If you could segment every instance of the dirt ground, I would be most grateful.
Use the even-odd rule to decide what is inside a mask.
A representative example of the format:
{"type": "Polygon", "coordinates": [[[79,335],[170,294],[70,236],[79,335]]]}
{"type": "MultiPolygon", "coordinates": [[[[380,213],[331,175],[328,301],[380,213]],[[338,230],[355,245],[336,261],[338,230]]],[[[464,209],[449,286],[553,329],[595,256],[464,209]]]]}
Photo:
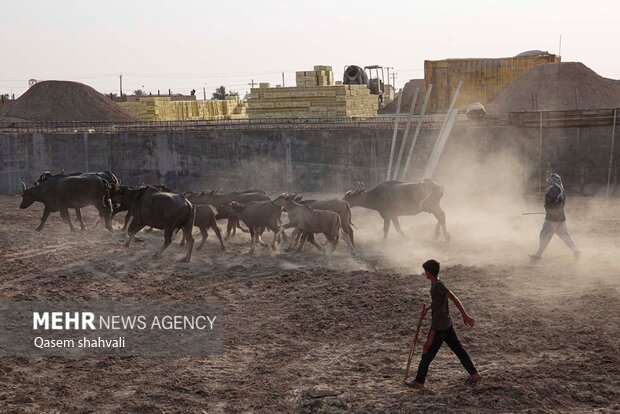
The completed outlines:
{"type": "MultiPolygon", "coordinates": [[[[26,413],[106,412],[115,413],[182,412],[261,412],[389,413],[394,412],[620,412],[620,201],[571,198],[568,206],[569,226],[584,255],[578,263],[557,238],[553,240],[542,261],[531,265],[526,254],[534,252],[543,215],[521,216],[524,211],[540,211],[540,200],[527,199],[519,203],[463,207],[447,196],[444,204],[453,240],[434,239],[434,217],[425,214],[400,220],[407,238],[391,233],[387,242],[382,241],[382,223],[376,213],[358,208],[353,209],[359,255],[352,258],[342,242],[333,257],[326,259],[310,245],[302,255],[262,249],[248,257],[249,236],[243,233],[227,243],[228,252],[221,252],[212,233],[203,251],[196,251],[190,264],[178,262],[185,252],[174,244],[157,261],[149,258],[163,240],[161,233],[141,234],[145,241],[125,249],[118,219],[114,234],[100,228],[71,233],[54,213],[41,233],[34,232],[42,212],[41,204],[19,211],[19,196],[0,196],[0,298],[4,300],[167,300],[216,299],[223,305],[223,354],[208,357],[154,358],[142,357],[70,358],[0,357],[0,412],[26,413]],[[465,327],[455,307],[450,306],[456,330],[484,379],[475,386],[464,385],[467,374],[447,347],[443,347],[431,366],[425,391],[414,391],[402,385],[402,377],[421,305],[429,302],[429,283],[421,274],[421,262],[434,257],[444,265],[441,276],[476,320],[475,328],[465,327]]],[[[87,226],[92,227],[96,211],[85,209],[87,226]]],[[[418,346],[412,370],[415,374],[421,350],[418,346]]],[[[422,336],[428,331],[429,319],[423,324],[422,336]]]]}

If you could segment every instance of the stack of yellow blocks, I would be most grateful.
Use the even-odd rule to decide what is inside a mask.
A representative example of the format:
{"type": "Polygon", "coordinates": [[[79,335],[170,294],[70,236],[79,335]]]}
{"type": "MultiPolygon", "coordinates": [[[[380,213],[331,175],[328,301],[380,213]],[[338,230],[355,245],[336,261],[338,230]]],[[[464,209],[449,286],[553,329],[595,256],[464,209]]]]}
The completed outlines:
{"type": "Polygon", "coordinates": [[[340,118],[344,117],[355,118],[367,118],[376,116],[378,109],[378,96],[370,94],[369,89],[364,85],[331,85],[329,86],[315,86],[272,88],[253,88],[248,103],[247,113],[249,118],[340,118]]]}
{"type": "Polygon", "coordinates": [[[313,71],[302,71],[296,72],[296,87],[283,87],[275,88],[263,87],[251,89],[251,96],[248,101],[247,114],[249,118],[339,118],[343,117],[356,118],[376,117],[378,109],[378,96],[370,94],[369,89],[364,85],[344,85],[340,82],[335,82],[332,67],[328,66],[316,65],[313,71]]]}
{"type": "Polygon", "coordinates": [[[300,71],[296,72],[296,83],[297,87],[329,86],[334,84],[333,70],[331,66],[326,66],[318,65],[314,67],[314,71],[300,71]]]}
{"type": "Polygon", "coordinates": [[[141,120],[146,121],[169,121],[202,120],[241,119],[247,118],[246,109],[246,104],[242,101],[235,97],[224,100],[192,101],[173,101],[168,97],[145,97],[136,102],[124,102],[119,104],[124,109],[141,120]]]}

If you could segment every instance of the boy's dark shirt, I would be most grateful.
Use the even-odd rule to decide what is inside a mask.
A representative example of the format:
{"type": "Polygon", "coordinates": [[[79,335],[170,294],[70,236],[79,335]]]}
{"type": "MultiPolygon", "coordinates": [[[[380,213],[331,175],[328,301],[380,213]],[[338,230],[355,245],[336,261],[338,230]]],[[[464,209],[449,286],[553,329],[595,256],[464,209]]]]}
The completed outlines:
{"type": "Polygon", "coordinates": [[[556,222],[561,222],[566,220],[564,210],[565,201],[565,197],[563,196],[558,199],[560,194],[560,190],[557,186],[553,185],[548,188],[548,189],[545,195],[545,202],[546,220],[556,222]]]}
{"type": "Polygon", "coordinates": [[[431,286],[430,292],[432,300],[431,306],[432,316],[431,328],[437,331],[441,331],[449,329],[452,323],[448,308],[448,296],[449,290],[440,279],[431,286]]]}

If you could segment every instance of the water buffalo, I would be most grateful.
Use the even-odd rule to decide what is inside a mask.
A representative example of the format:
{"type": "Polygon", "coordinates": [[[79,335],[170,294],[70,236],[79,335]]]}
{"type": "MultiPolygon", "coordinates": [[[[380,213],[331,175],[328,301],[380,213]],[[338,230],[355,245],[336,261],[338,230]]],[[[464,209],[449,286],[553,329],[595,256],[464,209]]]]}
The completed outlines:
{"type": "MultiPolygon", "coordinates": [[[[211,228],[215,233],[220,243],[221,249],[224,252],[226,249],[222,239],[221,230],[217,224],[216,217],[217,211],[213,206],[207,205],[195,205],[196,212],[195,217],[194,226],[199,228],[202,236],[201,242],[197,248],[197,250],[201,250],[208,237],[208,228],[211,228]]],[[[185,238],[183,237],[179,246],[183,246],[185,242],[185,238]]]]}
{"type": "Polygon", "coordinates": [[[315,209],[332,211],[339,215],[341,219],[341,224],[343,232],[348,236],[352,246],[354,247],[354,241],[353,224],[351,220],[351,210],[348,202],[339,199],[321,200],[314,200],[310,199],[302,200],[302,196],[298,196],[295,201],[301,204],[311,207],[315,209]]]}
{"type": "Polygon", "coordinates": [[[440,208],[440,201],[444,193],[443,186],[429,179],[425,179],[420,182],[410,182],[388,181],[378,185],[371,190],[365,191],[363,183],[358,183],[357,189],[346,192],[344,199],[353,207],[358,206],[378,211],[384,221],[384,239],[386,239],[390,228],[390,222],[394,223],[394,227],[399,234],[404,235],[400,227],[398,217],[404,215],[415,215],[421,212],[427,212],[433,214],[438,220],[435,233],[438,238],[441,229],[445,238],[450,241],[450,236],[446,228],[445,212],[440,208]]]}
{"type": "MultiPolygon", "coordinates": [[[[49,171],[43,172],[34,184],[35,186],[40,184],[53,177],[83,176],[84,175],[94,175],[102,179],[108,183],[110,187],[110,196],[114,195],[116,191],[120,188],[121,183],[117,176],[109,171],[84,173],[82,172],[77,172],[66,174],[63,169],[60,174],[54,175],[49,171]]],[[[82,230],[87,229],[82,218],[81,211],[79,208],[75,208],[76,217],[82,230]]],[[[98,226],[100,219],[98,218],[94,225],[94,229],[98,226]]],[[[115,215],[114,210],[116,207],[113,202],[113,210],[112,217],[115,215]]]]}
{"type": "MultiPolygon", "coordinates": [[[[331,251],[325,254],[330,255],[334,251],[337,245],[341,228],[341,220],[339,215],[331,211],[314,209],[310,207],[300,204],[295,201],[295,194],[285,193],[274,200],[274,204],[283,207],[288,213],[289,222],[283,225],[280,230],[281,233],[287,228],[295,228],[295,231],[291,238],[288,249],[290,249],[295,239],[295,233],[303,233],[299,250],[302,249],[306,238],[320,251],[325,252],[324,248],[316,243],[313,237],[309,237],[306,233],[323,233],[332,247],[331,251]]],[[[350,241],[345,234],[345,239],[350,246],[350,241]]]]}
{"type": "Polygon", "coordinates": [[[173,234],[180,228],[183,232],[183,236],[188,245],[187,254],[183,261],[190,262],[194,240],[192,233],[195,216],[195,206],[183,196],[175,193],[160,192],[157,188],[147,186],[135,189],[130,189],[126,187],[121,187],[119,194],[129,206],[129,211],[133,218],[128,230],[129,238],[124,246],[129,246],[136,233],[146,226],[164,230],[164,245],[155,253],[154,257],[160,257],[163,251],[171,244],[173,234]]]}
{"type": "Polygon", "coordinates": [[[266,201],[270,200],[264,191],[252,189],[238,192],[233,192],[222,194],[218,194],[216,190],[206,191],[199,193],[189,193],[185,196],[194,204],[208,204],[213,206],[217,209],[218,213],[216,217],[218,220],[223,219],[228,219],[227,230],[225,240],[235,235],[237,226],[244,231],[248,231],[239,226],[239,218],[231,212],[230,205],[233,201],[245,204],[254,201],[266,201]]]}
{"type": "Polygon", "coordinates": [[[266,228],[270,230],[275,234],[271,246],[274,250],[277,239],[277,235],[280,229],[280,219],[282,212],[282,208],[270,200],[268,201],[254,201],[244,204],[236,202],[232,202],[230,206],[233,215],[239,218],[247,225],[251,235],[252,244],[249,253],[255,252],[255,246],[257,241],[263,243],[260,237],[266,228]]]}
{"type": "MultiPolygon", "coordinates": [[[[127,211],[124,220],[124,225],[122,229],[124,231],[126,231],[131,218],[131,214],[129,211],[129,206],[126,201],[124,197],[114,195],[111,197],[113,204],[112,218],[113,217],[120,212],[127,211]]],[[[150,186],[159,190],[159,191],[166,192],[175,193],[170,188],[164,185],[160,184],[161,185],[152,185],[150,186]]],[[[123,187],[126,188],[140,188],[138,187],[123,187]]],[[[145,183],[141,187],[146,187],[145,183]]]]}
{"type": "Polygon", "coordinates": [[[49,177],[38,185],[29,188],[22,182],[23,190],[20,208],[25,209],[37,201],[43,203],[45,207],[40,225],[36,228],[37,232],[42,229],[50,213],[59,211],[63,221],[69,225],[71,231],[75,231],[68,213],[68,209],[75,209],[79,219],[82,224],[80,208],[90,205],[95,206],[99,212],[99,216],[104,218],[106,229],[112,232],[111,219],[112,207],[110,197],[110,184],[96,175],[78,175],[74,176],[53,176],[49,177]]]}
{"type": "Polygon", "coordinates": [[[66,174],[63,169],[60,174],[54,175],[49,171],[43,172],[35,183],[35,185],[40,184],[51,177],[66,176],[94,175],[98,176],[105,181],[109,183],[113,191],[120,189],[121,182],[116,175],[109,171],[97,172],[90,172],[86,173],[82,172],[77,172],[66,174]]]}

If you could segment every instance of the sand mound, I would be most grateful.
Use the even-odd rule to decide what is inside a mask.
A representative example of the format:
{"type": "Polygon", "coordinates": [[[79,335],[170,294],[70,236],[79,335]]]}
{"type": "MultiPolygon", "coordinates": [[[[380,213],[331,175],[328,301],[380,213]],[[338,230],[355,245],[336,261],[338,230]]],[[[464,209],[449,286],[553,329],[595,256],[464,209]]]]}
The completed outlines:
{"type": "MultiPolygon", "coordinates": [[[[415,113],[419,113],[422,107],[426,91],[426,85],[424,79],[412,79],[406,83],[403,89],[403,96],[401,104],[401,113],[407,113],[410,109],[412,100],[415,92],[415,88],[421,88],[415,106],[415,113]]],[[[395,99],[378,112],[383,113],[395,113],[397,109],[397,99],[395,99]]]]}
{"type": "Polygon", "coordinates": [[[137,120],[114,102],[91,87],[80,83],[67,81],[44,81],[34,85],[1,114],[5,117],[17,118],[35,121],[97,121],[132,122],[137,120]]]}
{"type": "Polygon", "coordinates": [[[512,84],[505,89],[490,103],[485,107],[489,112],[502,113],[529,110],[565,110],[607,108],[620,106],[620,85],[600,76],[580,62],[566,62],[561,64],[552,63],[537,65],[520,77],[512,84]]]}

